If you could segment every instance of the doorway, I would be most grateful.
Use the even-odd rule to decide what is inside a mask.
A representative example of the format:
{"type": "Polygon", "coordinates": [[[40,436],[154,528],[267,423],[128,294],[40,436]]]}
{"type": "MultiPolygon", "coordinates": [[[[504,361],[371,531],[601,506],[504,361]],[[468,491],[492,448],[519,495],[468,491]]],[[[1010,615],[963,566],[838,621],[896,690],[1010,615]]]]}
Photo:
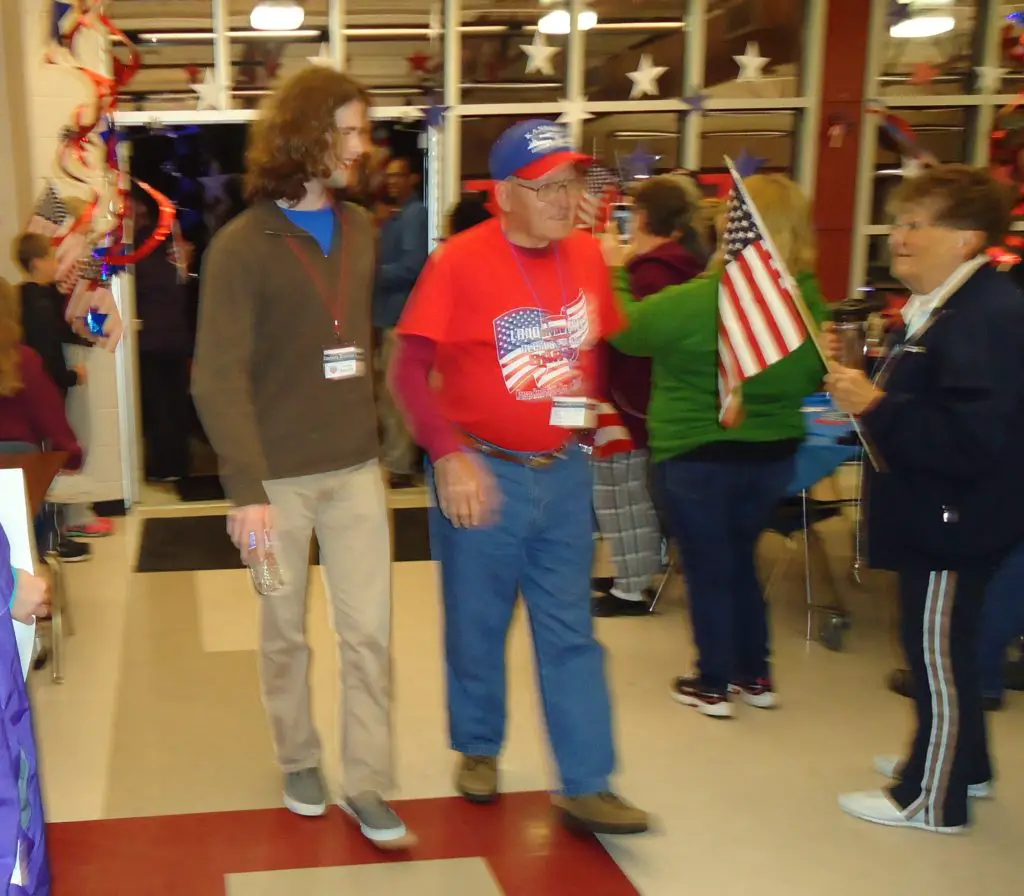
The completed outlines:
{"type": "MultiPolygon", "coordinates": [[[[229,121],[212,121],[208,115],[198,115],[193,123],[175,116],[175,124],[133,122],[123,131],[132,177],[150,184],[176,203],[178,216],[173,234],[151,256],[120,276],[119,290],[124,318],[134,322],[126,343],[125,375],[119,384],[123,443],[131,447],[135,457],[126,465],[125,501],[158,508],[181,505],[218,506],[225,502],[214,453],[192,403],[188,387],[198,314],[202,261],[214,233],[246,208],[243,189],[244,156],[251,119],[239,120],[236,112],[229,121]]],[[[373,146],[362,187],[347,197],[372,211],[385,200],[383,171],[391,157],[404,157],[420,180],[420,190],[432,223],[437,217],[429,177],[439,166],[427,158],[426,125],[421,121],[375,118],[373,146]]],[[[155,220],[155,208],[142,190],[132,192],[137,211],[155,220]]]]}

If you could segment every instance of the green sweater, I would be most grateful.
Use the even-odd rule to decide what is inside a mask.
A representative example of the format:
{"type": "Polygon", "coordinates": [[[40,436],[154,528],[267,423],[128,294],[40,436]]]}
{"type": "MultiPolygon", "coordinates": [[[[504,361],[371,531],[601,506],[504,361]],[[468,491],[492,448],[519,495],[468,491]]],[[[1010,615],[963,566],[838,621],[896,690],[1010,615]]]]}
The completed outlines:
{"type": "MultiPolygon", "coordinates": [[[[717,322],[720,271],[666,289],[639,302],[631,295],[627,271],[620,269],[613,273],[615,289],[628,322],[627,328],[610,342],[626,354],[653,358],[652,392],[647,421],[653,460],[658,461],[685,454],[706,444],[729,441],[762,442],[802,439],[805,432],[801,409],[804,399],[819,387],[825,374],[825,367],[809,339],[796,351],[744,383],[742,390],[743,419],[736,428],[725,429],[719,422],[717,322]]],[[[815,276],[801,273],[796,279],[812,316],[820,323],[829,316],[815,276]]]]}

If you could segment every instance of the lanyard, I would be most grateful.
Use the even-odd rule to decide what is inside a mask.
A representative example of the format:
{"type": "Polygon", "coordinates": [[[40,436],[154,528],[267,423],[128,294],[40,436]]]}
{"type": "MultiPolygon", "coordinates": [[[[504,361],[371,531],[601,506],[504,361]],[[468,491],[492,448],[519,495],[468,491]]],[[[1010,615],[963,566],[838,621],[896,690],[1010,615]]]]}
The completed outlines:
{"type": "Polygon", "coordinates": [[[346,287],[348,271],[348,241],[344,228],[344,216],[339,214],[339,223],[342,227],[341,240],[341,267],[335,296],[333,302],[326,282],[308,254],[301,248],[299,238],[291,234],[286,235],[286,241],[308,274],[332,320],[334,337],[337,345],[342,343],[342,322],[345,317],[347,301],[346,287]]]}
{"type": "MultiPolygon", "coordinates": [[[[505,238],[522,276],[538,308],[545,308],[536,289],[528,274],[518,251],[505,234],[505,238]]],[[[557,243],[553,244],[557,269],[562,309],[568,305],[567,301],[561,259],[557,243]]]]}

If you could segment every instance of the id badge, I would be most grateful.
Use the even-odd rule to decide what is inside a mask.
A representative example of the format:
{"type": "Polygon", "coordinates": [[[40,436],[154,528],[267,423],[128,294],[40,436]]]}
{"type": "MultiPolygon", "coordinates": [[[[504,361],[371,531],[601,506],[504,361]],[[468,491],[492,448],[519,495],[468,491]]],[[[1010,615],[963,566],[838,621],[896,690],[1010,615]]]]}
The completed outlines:
{"type": "Polygon", "coordinates": [[[596,425],[596,412],[593,404],[588,398],[562,396],[553,399],[550,420],[552,426],[573,430],[593,429],[596,425]]]}
{"type": "Polygon", "coordinates": [[[365,374],[365,365],[363,351],[355,346],[346,346],[323,350],[324,375],[326,380],[337,381],[360,377],[365,374]]]}

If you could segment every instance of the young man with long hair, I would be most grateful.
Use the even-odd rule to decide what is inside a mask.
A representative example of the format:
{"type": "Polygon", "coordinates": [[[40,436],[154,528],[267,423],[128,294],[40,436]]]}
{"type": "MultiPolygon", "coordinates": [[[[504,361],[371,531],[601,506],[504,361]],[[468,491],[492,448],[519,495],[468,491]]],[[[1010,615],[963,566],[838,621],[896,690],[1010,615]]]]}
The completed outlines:
{"type": "Polygon", "coordinates": [[[327,68],[308,68],[281,86],[253,130],[247,157],[247,193],[252,205],[215,235],[204,261],[193,390],[202,421],[219,458],[222,479],[233,506],[227,528],[245,563],[263,562],[272,547],[284,583],[261,599],[260,679],[284,782],[284,804],[297,815],[316,816],[326,812],[327,790],[320,770],[321,746],[312,721],[308,681],[310,652],[305,633],[310,537],[316,530],[342,656],[342,758],[345,780],[341,805],[374,844],[389,849],[411,846],[412,836],[381,795],[392,786],[390,718],[390,544],[371,378],[365,374],[371,339],[370,304],[374,270],[374,238],[370,219],[355,205],[333,202],[331,192],[353,179],[369,146],[366,90],[344,74],[327,68]]]}

